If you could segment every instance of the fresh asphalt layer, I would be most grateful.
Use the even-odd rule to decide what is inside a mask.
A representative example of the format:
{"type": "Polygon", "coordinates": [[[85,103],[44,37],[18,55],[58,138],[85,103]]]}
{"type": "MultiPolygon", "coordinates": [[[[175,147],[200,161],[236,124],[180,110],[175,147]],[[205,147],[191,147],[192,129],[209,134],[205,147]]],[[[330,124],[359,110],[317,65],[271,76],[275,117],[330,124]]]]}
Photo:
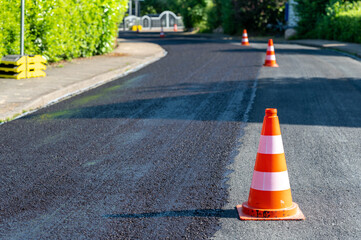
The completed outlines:
{"type": "Polygon", "coordinates": [[[361,141],[361,62],[334,52],[296,45],[279,44],[275,46],[279,68],[263,68],[266,43],[251,43],[252,47],[244,47],[236,43],[173,35],[161,40],[157,34],[123,34],[122,38],[155,42],[161,45],[168,53],[165,58],[137,72],[87,92],[0,126],[0,238],[5,239],[198,239],[357,239],[361,237],[360,203],[361,141]],[[264,112],[266,107],[274,107],[278,109],[293,198],[306,216],[306,221],[243,222],[238,219],[235,206],[247,200],[264,112]]]}

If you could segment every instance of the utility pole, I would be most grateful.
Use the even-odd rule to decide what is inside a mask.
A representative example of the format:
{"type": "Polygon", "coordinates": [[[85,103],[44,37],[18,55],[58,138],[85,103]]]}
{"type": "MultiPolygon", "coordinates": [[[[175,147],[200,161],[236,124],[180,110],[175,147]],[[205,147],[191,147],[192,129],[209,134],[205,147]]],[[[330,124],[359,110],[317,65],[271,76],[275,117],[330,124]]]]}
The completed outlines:
{"type": "Polygon", "coordinates": [[[25,0],[21,0],[21,26],[20,33],[21,31],[20,38],[20,55],[23,56],[24,54],[24,18],[25,4],[25,0]]]}

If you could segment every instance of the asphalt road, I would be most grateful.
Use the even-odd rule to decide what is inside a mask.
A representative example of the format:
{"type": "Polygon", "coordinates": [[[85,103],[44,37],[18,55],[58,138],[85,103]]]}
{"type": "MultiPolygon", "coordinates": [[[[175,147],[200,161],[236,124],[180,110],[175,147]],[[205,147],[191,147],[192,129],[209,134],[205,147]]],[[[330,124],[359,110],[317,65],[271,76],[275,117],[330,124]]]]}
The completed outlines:
{"type": "Polygon", "coordinates": [[[281,68],[262,68],[267,43],[253,43],[251,48],[230,42],[175,36],[162,39],[153,34],[137,35],[121,35],[125,38],[156,42],[168,51],[168,55],[159,61],[133,74],[0,126],[0,235],[2,239],[200,239],[208,238],[223,239],[359,239],[361,235],[360,179],[361,165],[361,62],[334,52],[296,45],[276,44],[277,61],[281,68]],[[278,109],[293,198],[306,216],[306,220],[299,222],[243,222],[238,220],[235,206],[247,200],[265,107],[274,107],[278,109]]]}

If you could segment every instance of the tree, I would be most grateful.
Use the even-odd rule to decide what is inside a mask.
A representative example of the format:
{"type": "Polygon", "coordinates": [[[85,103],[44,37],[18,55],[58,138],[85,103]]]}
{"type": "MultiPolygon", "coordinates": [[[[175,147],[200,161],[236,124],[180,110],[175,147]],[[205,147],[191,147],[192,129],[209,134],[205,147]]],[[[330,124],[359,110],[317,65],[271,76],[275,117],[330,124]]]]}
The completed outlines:
{"type": "Polygon", "coordinates": [[[141,15],[153,14],[160,13],[166,10],[170,10],[173,11],[172,7],[173,7],[175,0],[170,1],[164,0],[146,0],[142,2],[141,3],[141,15]]]}

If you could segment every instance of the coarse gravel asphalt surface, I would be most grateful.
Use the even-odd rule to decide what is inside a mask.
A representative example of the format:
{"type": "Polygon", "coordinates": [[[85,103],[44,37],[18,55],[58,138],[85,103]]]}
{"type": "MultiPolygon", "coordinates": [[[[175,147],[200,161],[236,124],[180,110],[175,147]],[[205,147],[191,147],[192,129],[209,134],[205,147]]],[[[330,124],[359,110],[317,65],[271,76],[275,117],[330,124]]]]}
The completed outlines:
{"type": "Polygon", "coordinates": [[[267,44],[259,42],[247,47],[232,42],[174,35],[160,39],[158,34],[122,34],[122,38],[159,43],[169,53],[165,58],[135,73],[0,126],[0,239],[182,239],[361,239],[360,179],[361,165],[361,62],[335,52],[288,44],[275,44],[278,68],[262,68],[267,44]],[[299,205],[306,217],[304,221],[243,222],[238,220],[235,206],[247,200],[265,108],[274,107],[278,109],[293,198],[299,205]]]}

